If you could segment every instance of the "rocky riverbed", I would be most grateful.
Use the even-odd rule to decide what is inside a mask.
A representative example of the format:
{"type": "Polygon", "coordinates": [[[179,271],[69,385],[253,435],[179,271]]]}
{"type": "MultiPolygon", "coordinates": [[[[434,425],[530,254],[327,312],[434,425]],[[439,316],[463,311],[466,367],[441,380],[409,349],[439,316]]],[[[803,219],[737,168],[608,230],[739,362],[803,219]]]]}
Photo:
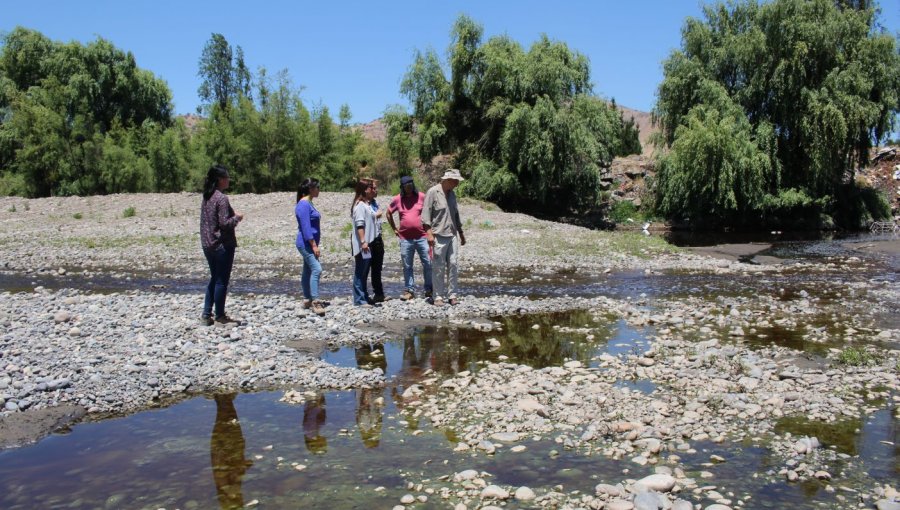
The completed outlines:
{"type": "MultiPolygon", "coordinates": [[[[760,443],[777,454],[779,465],[753,475],[794,484],[813,480],[828,487],[842,505],[900,507],[895,487],[861,479],[840,452],[822,446],[818,439],[779,430],[779,419],[795,416],[826,424],[871,414],[887,406],[898,421],[900,336],[895,314],[900,295],[896,280],[881,277],[891,266],[880,253],[837,254],[808,260],[761,256],[751,264],[740,261],[760,250],[756,247],[684,252],[655,237],[595,231],[502,212],[489,204],[463,201],[461,213],[469,242],[462,250],[463,285],[489,280],[514,285],[526,279],[533,285],[565,285],[565,280],[602,282],[625,271],[647,279],[679,274],[734,283],[726,292],[688,292],[679,296],[573,296],[533,298],[503,294],[466,294],[458,306],[433,307],[424,301],[390,301],[374,308],[356,308],[348,300],[352,261],[347,250],[349,194],[323,193],[315,203],[323,214],[324,281],[336,289],[323,318],[301,309],[297,294],[233,292],[227,309],[242,322],[232,327],[199,325],[201,289],[194,294],[142,287],[144,281],[202,280],[207,272],[196,232],[198,196],[193,194],[24,199],[0,197],[0,272],[22,279],[38,276],[56,285],[0,294],[0,442],[9,445],[37,438],[57,424],[50,416],[94,420],[155,407],[209,392],[376,387],[386,383],[382,371],[340,367],[317,359],[323,348],[385,341],[410,324],[452,324],[489,331],[498,327],[488,317],[517,317],[527,323],[532,314],[584,309],[600,320],[623,320],[649,340],[632,351],[538,369],[506,360],[482,364],[477,371],[426,375],[402,394],[405,407],[437,428],[451,426],[459,435],[456,455],[490,456],[504,450],[523,451],[528,441],[551,437],[563,451],[627,461],[656,471],[650,476],[600,481],[593,494],[570,493],[553,487],[517,487],[491,483],[491,474],[469,470],[409,481],[410,493],[396,504],[417,506],[430,497],[451,505],[486,508],[493,504],[569,508],[753,508],[753,496],[715,483],[716,467],[725,460],[711,457],[708,470],[687,471],[681,458],[696,454],[700,444],[760,443]],[[122,281],[121,291],[100,293],[83,290],[79,284],[101,277],[122,281]],[[645,381],[655,385],[652,394],[621,387],[621,381],[645,381]]],[[[297,280],[301,264],[294,245],[293,196],[282,194],[232,196],[232,206],[248,215],[240,227],[234,281],[297,280]]],[[[387,242],[387,270],[399,272],[396,243],[387,242]]],[[[599,333],[588,327],[571,331],[586,338],[599,333]]],[[[488,339],[488,348],[503,347],[497,339],[488,339]]]]}

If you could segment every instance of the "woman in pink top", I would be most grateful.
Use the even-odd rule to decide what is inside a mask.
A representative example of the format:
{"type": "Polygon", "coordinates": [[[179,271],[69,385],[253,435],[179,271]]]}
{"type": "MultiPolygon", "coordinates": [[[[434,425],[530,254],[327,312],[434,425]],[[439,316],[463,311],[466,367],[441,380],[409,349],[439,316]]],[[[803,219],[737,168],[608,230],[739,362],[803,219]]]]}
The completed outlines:
{"type": "Polygon", "coordinates": [[[387,219],[392,229],[399,238],[406,290],[400,299],[407,300],[415,298],[415,282],[413,268],[413,251],[417,252],[423,268],[424,288],[426,297],[432,297],[432,269],[428,246],[424,229],[422,225],[421,218],[425,194],[417,191],[412,177],[404,175],[401,179],[400,193],[392,199],[389,206],[387,219]],[[400,225],[398,229],[394,221],[393,216],[395,212],[399,213],[400,225]]]}

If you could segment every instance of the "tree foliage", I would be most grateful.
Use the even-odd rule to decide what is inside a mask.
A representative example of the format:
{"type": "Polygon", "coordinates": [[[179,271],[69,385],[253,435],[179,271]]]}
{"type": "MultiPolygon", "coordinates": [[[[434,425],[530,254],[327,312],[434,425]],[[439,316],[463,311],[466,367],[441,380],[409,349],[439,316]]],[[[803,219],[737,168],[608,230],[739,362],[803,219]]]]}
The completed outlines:
{"type": "Polygon", "coordinates": [[[340,125],[335,125],[326,106],[308,110],[286,72],[270,77],[262,67],[253,78],[239,46],[233,52],[226,38],[215,33],[202,50],[199,66],[204,81],[199,90],[206,115],[193,132],[172,115],[171,93],[164,81],[137,67],[134,57],[101,39],[88,44],[54,42],[35,31],[18,27],[5,37],[0,52],[0,193],[30,196],[79,195],[145,191],[166,192],[198,189],[206,169],[213,163],[222,163],[232,169],[232,188],[241,192],[293,190],[304,176],[318,176],[324,189],[341,189],[351,184],[361,160],[389,159],[384,152],[370,146],[360,150],[361,134],[348,126],[351,116],[349,106],[341,107],[340,125]]]}
{"type": "Polygon", "coordinates": [[[662,142],[670,149],[661,157],[657,202],[667,217],[717,223],[746,223],[773,214],[790,214],[799,210],[827,210],[839,196],[840,187],[853,182],[855,168],[867,163],[869,149],[891,131],[900,103],[900,62],[895,37],[879,30],[875,3],[822,0],[776,0],[762,4],[748,0],[704,7],[704,20],[688,19],[683,28],[682,49],[673,52],[664,64],[664,80],[660,85],[654,114],[662,129],[662,142]]]}
{"type": "Polygon", "coordinates": [[[389,146],[397,164],[406,164],[410,145],[414,140],[420,160],[428,161],[439,153],[456,153],[456,162],[470,178],[463,189],[481,198],[495,201],[506,207],[562,213],[570,209],[587,209],[597,205],[600,171],[611,164],[613,157],[636,146],[630,142],[622,143],[627,131],[616,108],[592,95],[589,60],[565,44],[543,36],[526,51],[519,43],[506,36],[496,36],[482,42],[483,27],[463,14],[453,24],[447,56],[446,71],[435,51],[417,52],[401,84],[401,92],[409,99],[412,109],[410,121],[403,111],[391,110],[387,115],[389,146]]]}

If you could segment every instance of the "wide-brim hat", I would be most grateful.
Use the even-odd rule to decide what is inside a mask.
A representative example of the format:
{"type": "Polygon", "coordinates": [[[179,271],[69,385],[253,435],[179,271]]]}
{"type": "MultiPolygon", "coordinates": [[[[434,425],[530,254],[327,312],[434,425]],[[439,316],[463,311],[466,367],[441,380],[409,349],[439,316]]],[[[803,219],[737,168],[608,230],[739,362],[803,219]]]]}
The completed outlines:
{"type": "Polygon", "coordinates": [[[463,181],[465,180],[458,169],[453,169],[451,168],[446,171],[441,178],[442,181],[450,179],[458,181],[463,181]]]}

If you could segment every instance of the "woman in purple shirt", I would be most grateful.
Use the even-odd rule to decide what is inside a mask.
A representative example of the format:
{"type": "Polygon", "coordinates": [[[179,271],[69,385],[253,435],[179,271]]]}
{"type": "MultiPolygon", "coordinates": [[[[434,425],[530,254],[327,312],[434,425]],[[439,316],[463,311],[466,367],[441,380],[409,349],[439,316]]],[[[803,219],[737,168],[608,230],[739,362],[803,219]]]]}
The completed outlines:
{"type": "Polygon", "coordinates": [[[295,208],[295,214],[298,225],[298,233],[296,241],[297,248],[303,258],[304,264],[301,280],[301,284],[304,300],[303,307],[310,310],[319,315],[325,315],[324,305],[318,300],[318,289],[320,277],[322,270],[319,260],[320,256],[320,225],[321,215],[313,204],[313,199],[319,196],[319,183],[317,179],[307,178],[300,184],[297,194],[297,202],[295,208]]]}
{"type": "Polygon", "coordinates": [[[235,228],[244,218],[243,214],[237,213],[231,208],[228,197],[222,192],[229,187],[230,179],[227,169],[220,165],[214,165],[208,171],[203,191],[203,200],[201,205],[200,226],[201,245],[210,269],[211,277],[206,289],[204,308],[201,318],[202,324],[211,325],[215,322],[226,324],[239,322],[228,317],[225,313],[225,302],[237,244],[235,233],[235,228]],[[215,308],[215,319],[212,318],[213,304],[215,308]]]}

